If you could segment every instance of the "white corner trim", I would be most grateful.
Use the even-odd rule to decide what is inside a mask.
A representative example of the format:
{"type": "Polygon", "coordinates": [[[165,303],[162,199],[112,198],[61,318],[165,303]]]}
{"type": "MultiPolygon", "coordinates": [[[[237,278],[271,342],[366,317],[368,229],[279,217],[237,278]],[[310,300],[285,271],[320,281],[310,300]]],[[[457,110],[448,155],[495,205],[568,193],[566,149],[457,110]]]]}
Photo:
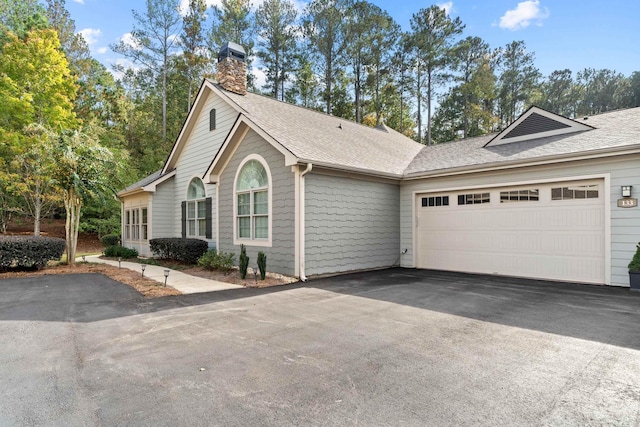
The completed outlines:
{"type": "Polygon", "coordinates": [[[236,171],[231,192],[233,199],[233,241],[234,245],[244,244],[245,246],[272,247],[273,226],[272,228],[273,216],[272,210],[273,204],[272,200],[273,192],[273,181],[271,172],[268,164],[264,158],[258,154],[253,153],[245,157],[240,163],[236,171]],[[269,234],[267,239],[254,239],[238,238],[237,220],[237,207],[236,186],[239,175],[245,164],[251,160],[255,160],[261,163],[263,167],[264,167],[268,177],[268,228],[269,234]]]}
{"type": "Polygon", "coordinates": [[[306,231],[305,212],[305,196],[306,192],[305,187],[305,177],[313,168],[313,163],[307,163],[305,170],[299,173],[300,180],[299,189],[299,196],[298,200],[299,204],[299,225],[300,229],[298,237],[299,237],[299,277],[302,282],[307,280],[305,269],[305,254],[306,250],[305,245],[306,245],[305,236],[306,231]]]}

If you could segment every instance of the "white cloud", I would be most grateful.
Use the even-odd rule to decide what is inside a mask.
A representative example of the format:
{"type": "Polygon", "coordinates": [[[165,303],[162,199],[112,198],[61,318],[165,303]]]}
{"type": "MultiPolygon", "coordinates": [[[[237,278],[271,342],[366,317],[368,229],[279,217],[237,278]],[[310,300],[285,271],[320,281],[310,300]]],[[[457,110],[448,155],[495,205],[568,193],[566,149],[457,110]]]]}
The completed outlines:
{"type": "Polygon", "coordinates": [[[85,4],[84,0],[72,0],[75,2],[83,5],[85,4]]]}
{"type": "Polygon", "coordinates": [[[99,37],[102,33],[100,29],[86,28],[84,29],[83,29],[78,32],[84,39],[90,47],[96,43],[97,43],[99,37]]]}
{"type": "Polygon", "coordinates": [[[547,18],[549,16],[549,12],[546,7],[541,9],[539,0],[528,0],[519,3],[515,9],[509,10],[500,18],[499,27],[504,29],[508,29],[513,31],[525,28],[529,26],[533,20],[537,20],[537,25],[542,25],[542,20],[547,18]]]}
{"type": "Polygon", "coordinates": [[[101,47],[97,49],[96,48],[96,52],[99,54],[105,54],[108,50],[108,48],[106,47],[101,47]]]}
{"type": "Polygon", "coordinates": [[[453,1],[449,1],[447,2],[437,4],[437,5],[439,8],[444,10],[447,15],[450,15],[453,10],[453,1]]]}
{"type": "Polygon", "coordinates": [[[120,41],[129,46],[135,49],[139,49],[140,47],[139,43],[134,39],[131,33],[126,33],[121,37],[120,41]]]}
{"type": "Polygon", "coordinates": [[[252,67],[252,73],[254,77],[254,83],[256,87],[261,89],[266,83],[266,75],[263,70],[257,67],[252,67]]]}

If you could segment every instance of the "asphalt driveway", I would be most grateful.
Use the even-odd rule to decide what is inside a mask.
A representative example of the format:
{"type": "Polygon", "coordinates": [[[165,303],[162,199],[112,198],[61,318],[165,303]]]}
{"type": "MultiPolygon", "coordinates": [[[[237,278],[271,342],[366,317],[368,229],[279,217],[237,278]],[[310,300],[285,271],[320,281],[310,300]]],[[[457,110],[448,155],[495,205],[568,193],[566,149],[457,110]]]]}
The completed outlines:
{"type": "Polygon", "coordinates": [[[640,421],[640,295],[622,289],[397,269],[311,281],[306,284],[262,290],[238,290],[147,300],[126,286],[99,275],[50,276],[0,280],[0,425],[479,425],[595,425],[602,424],[637,425],[640,421]]]}

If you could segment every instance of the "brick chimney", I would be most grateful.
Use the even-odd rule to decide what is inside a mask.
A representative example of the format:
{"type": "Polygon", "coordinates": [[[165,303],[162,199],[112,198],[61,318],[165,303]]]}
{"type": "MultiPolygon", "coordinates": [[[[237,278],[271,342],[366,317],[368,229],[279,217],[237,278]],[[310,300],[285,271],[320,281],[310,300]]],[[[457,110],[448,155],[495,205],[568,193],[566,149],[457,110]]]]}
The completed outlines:
{"type": "Polygon", "coordinates": [[[225,90],[242,95],[247,94],[247,82],[246,59],[246,54],[242,46],[232,42],[228,42],[222,46],[218,54],[217,75],[218,82],[225,90]]]}

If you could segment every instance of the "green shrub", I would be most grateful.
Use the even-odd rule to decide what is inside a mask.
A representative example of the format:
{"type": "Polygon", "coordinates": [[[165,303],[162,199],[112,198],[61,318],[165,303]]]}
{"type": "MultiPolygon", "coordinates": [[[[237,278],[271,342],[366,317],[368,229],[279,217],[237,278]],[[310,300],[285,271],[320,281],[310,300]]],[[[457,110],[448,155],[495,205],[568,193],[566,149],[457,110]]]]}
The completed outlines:
{"type": "Polygon", "coordinates": [[[239,268],[241,280],[246,278],[246,276],[249,263],[249,258],[246,254],[246,248],[242,243],[241,245],[241,250],[239,258],[239,268]]]}
{"type": "Polygon", "coordinates": [[[132,249],[124,247],[117,245],[113,245],[106,248],[104,252],[105,256],[110,257],[119,257],[125,259],[135,258],[138,256],[138,252],[136,249],[132,249]]]}
{"type": "Polygon", "coordinates": [[[260,251],[257,256],[257,264],[260,272],[260,276],[261,280],[265,280],[266,274],[266,265],[267,257],[265,253],[260,251]]]}
{"type": "Polygon", "coordinates": [[[110,234],[103,236],[100,240],[102,245],[106,248],[106,247],[115,246],[120,244],[120,236],[117,234],[110,234]]]}
{"type": "Polygon", "coordinates": [[[196,264],[201,256],[207,252],[208,248],[208,243],[203,240],[187,238],[157,238],[149,240],[151,252],[156,256],[162,259],[178,261],[188,264],[196,264]]]}
{"type": "Polygon", "coordinates": [[[6,270],[10,268],[33,268],[40,269],[46,266],[49,260],[60,260],[65,248],[65,240],[60,238],[27,236],[0,236],[0,270],[6,270]]]}
{"type": "Polygon", "coordinates": [[[636,246],[636,251],[631,261],[628,266],[628,270],[632,272],[640,272],[640,244],[639,242],[636,246]]]}
{"type": "Polygon", "coordinates": [[[233,253],[217,252],[215,249],[208,250],[208,251],[198,259],[198,265],[208,270],[218,270],[226,272],[231,270],[234,264],[234,260],[235,256],[233,253]]]}

